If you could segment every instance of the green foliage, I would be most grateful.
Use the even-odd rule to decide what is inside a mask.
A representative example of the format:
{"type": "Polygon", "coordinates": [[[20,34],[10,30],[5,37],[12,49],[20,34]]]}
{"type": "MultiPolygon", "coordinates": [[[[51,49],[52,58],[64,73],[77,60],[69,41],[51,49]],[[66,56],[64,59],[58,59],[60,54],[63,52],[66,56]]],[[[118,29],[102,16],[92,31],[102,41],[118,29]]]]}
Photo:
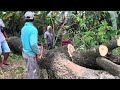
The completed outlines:
{"type": "Polygon", "coordinates": [[[8,60],[11,62],[15,62],[16,60],[23,61],[23,60],[22,56],[12,53],[11,53],[8,60]]]}
{"type": "Polygon", "coordinates": [[[117,48],[112,51],[112,54],[116,56],[120,56],[120,47],[117,48]]]}
{"type": "Polygon", "coordinates": [[[87,31],[89,32],[85,32],[81,38],[82,38],[82,41],[83,39],[85,43],[89,46],[94,46],[98,43],[97,42],[95,39],[95,32],[91,31],[87,31]]]}
{"type": "Polygon", "coordinates": [[[76,15],[74,18],[74,21],[79,23],[80,29],[83,31],[85,28],[87,30],[88,29],[86,25],[86,20],[82,18],[81,17],[80,15],[76,15]]]}
{"type": "MultiPolygon", "coordinates": [[[[98,45],[102,43],[106,42],[112,39],[117,37],[120,33],[120,30],[114,30],[112,26],[110,24],[110,16],[108,12],[106,11],[80,11],[76,14],[71,14],[73,15],[69,17],[67,21],[69,22],[76,23],[76,26],[70,26],[69,24],[65,25],[64,30],[68,31],[67,32],[67,36],[65,36],[62,38],[67,38],[71,39],[76,49],[77,48],[89,48],[93,46],[98,45]]],[[[54,27],[54,32],[59,36],[58,39],[59,45],[61,42],[62,36],[61,35],[62,30],[60,30],[60,26],[58,22],[59,22],[58,18],[60,11],[52,11],[51,16],[50,18],[48,15],[50,11],[35,11],[35,24],[38,29],[40,33],[38,34],[40,35],[39,38],[40,38],[39,40],[44,46],[44,41],[43,34],[46,30],[46,28],[49,24],[50,25],[53,27],[54,27]]],[[[2,18],[5,23],[6,27],[10,32],[13,36],[16,29],[17,25],[19,28],[20,31],[23,26],[24,22],[23,16],[25,11],[18,11],[16,12],[12,11],[8,11],[5,13],[4,14],[2,10],[0,13],[0,17],[2,18]]]]}
{"type": "Polygon", "coordinates": [[[113,29],[113,27],[112,26],[108,26],[107,22],[106,21],[102,21],[102,24],[99,25],[98,32],[97,36],[99,36],[97,38],[99,42],[99,43],[103,43],[108,41],[112,39],[117,37],[117,31],[113,29]]]}
{"type": "Polygon", "coordinates": [[[80,28],[74,32],[77,32],[74,35],[74,41],[73,39],[74,45],[77,48],[81,47],[78,45],[83,45],[87,48],[89,48],[96,45],[99,45],[108,41],[117,37],[120,33],[120,31],[118,30],[114,30],[113,27],[108,24],[108,20],[106,19],[109,19],[105,17],[108,16],[108,13],[104,12],[106,13],[100,12],[86,12],[84,16],[84,13],[83,16],[77,15],[76,16],[74,19],[74,21],[79,23],[79,26],[80,28]],[[101,16],[103,18],[101,22],[100,20],[101,16]]]}

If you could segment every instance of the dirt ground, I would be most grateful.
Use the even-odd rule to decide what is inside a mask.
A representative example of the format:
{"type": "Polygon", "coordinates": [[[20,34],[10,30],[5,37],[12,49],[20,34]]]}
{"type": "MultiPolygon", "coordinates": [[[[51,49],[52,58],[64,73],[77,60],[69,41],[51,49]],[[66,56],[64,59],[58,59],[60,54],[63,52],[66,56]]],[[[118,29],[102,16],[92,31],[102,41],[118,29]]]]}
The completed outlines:
{"type": "Polygon", "coordinates": [[[24,61],[21,56],[14,54],[10,54],[10,57],[8,59],[11,64],[9,66],[5,66],[5,64],[3,68],[0,67],[0,79],[26,79],[26,69],[24,61]]]}
{"type": "MultiPolygon", "coordinates": [[[[5,64],[3,68],[0,67],[0,79],[26,79],[26,70],[25,63],[21,55],[19,55],[11,53],[8,59],[8,60],[11,64],[9,66],[5,66],[5,64]]],[[[48,79],[48,77],[45,69],[44,68],[41,72],[44,76],[43,75],[43,79],[48,79]]]]}

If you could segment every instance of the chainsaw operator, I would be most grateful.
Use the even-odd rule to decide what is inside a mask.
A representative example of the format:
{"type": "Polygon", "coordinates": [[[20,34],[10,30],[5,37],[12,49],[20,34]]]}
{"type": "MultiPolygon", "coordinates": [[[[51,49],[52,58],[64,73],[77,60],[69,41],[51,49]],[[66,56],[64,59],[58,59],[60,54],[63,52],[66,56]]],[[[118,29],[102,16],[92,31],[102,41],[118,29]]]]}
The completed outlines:
{"type": "Polygon", "coordinates": [[[39,79],[40,72],[39,71],[39,67],[37,61],[38,60],[42,58],[40,57],[36,57],[37,55],[41,55],[41,52],[39,48],[38,47],[38,32],[37,28],[33,25],[34,19],[34,13],[30,11],[28,11],[25,13],[25,17],[26,23],[25,22],[24,26],[21,31],[21,35],[22,49],[22,55],[26,63],[27,71],[27,79],[39,79]]]}

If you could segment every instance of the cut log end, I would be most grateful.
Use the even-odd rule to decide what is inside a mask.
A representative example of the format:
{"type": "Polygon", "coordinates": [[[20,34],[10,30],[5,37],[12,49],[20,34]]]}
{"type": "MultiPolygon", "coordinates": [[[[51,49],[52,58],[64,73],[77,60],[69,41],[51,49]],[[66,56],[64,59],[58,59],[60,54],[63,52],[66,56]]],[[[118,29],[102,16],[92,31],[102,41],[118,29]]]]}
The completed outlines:
{"type": "Polygon", "coordinates": [[[67,45],[69,56],[72,57],[73,53],[75,50],[75,48],[70,44],[67,45]]]}
{"type": "Polygon", "coordinates": [[[117,40],[117,45],[120,46],[120,36],[117,40]]]}
{"type": "Polygon", "coordinates": [[[99,48],[99,52],[101,56],[106,56],[108,52],[108,48],[104,45],[100,45],[99,48]]]}

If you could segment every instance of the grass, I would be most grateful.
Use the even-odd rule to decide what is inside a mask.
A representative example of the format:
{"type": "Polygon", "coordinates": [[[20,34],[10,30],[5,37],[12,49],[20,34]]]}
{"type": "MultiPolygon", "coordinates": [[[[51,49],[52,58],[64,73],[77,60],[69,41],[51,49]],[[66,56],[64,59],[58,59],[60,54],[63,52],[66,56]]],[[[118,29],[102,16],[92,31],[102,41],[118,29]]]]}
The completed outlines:
{"type": "Polygon", "coordinates": [[[22,56],[15,54],[11,53],[8,59],[9,62],[11,62],[11,65],[7,66],[4,68],[0,68],[0,79],[26,79],[26,69],[24,61],[22,57],[22,56]]]}
{"type": "Polygon", "coordinates": [[[24,61],[23,60],[22,56],[17,54],[11,53],[8,60],[12,62],[20,61],[24,61]]]}

